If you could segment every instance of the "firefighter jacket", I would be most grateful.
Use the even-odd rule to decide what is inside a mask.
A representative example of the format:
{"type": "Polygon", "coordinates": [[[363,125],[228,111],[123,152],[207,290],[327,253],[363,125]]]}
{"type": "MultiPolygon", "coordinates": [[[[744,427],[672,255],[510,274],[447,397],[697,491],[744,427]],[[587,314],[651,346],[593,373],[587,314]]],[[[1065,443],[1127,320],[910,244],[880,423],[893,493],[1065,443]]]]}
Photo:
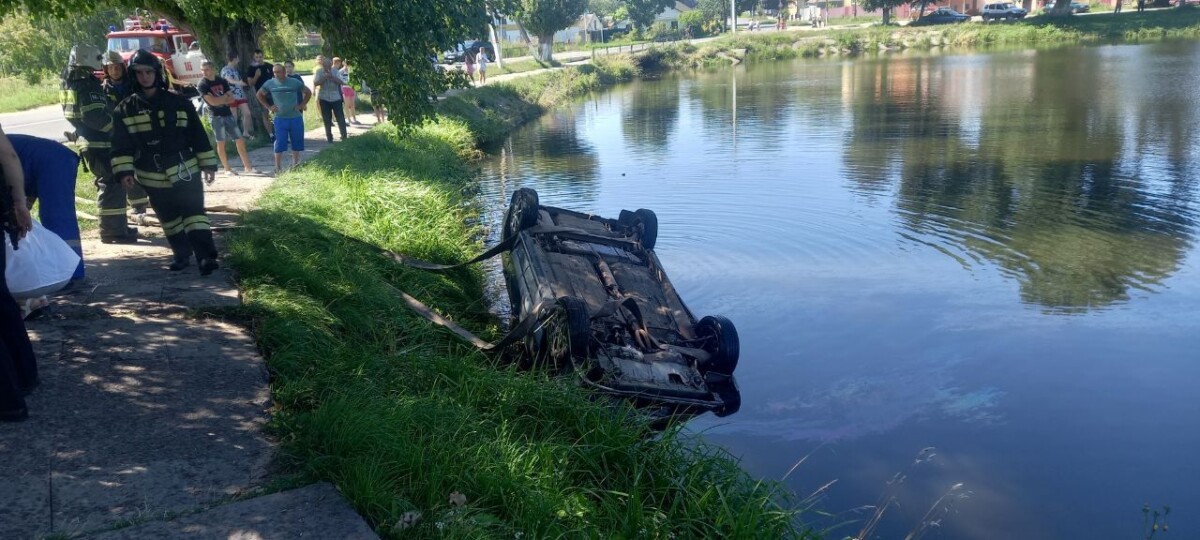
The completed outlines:
{"type": "Polygon", "coordinates": [[[217,159],[207,135],[194,108],[188,100],[178,95],[161,89],[149,98],[139,92],[133,94],[118,105],[114,114],[113,145],[111,162],[114,177],[120,178],[129,173],[136,173],[138,182],[148,187],[171,188],[176,182],[189,181],[202,170],[215,171],[218,165],[217,159]]]}
{"type": "Polygon", "coordinates": [[[122,101],[132,93],[131,79],[128,75],[119,82],[116,82],[111,79],[106,77],[102,83],[102,87],[107,97],[114,106],[122,101]]]}
{"type": "Polygon", "coordinates": [[[110,147],[111,134],[113,126],[112,107],[98,80],[87,69],[77,69],[69,72],[62,85],[61,95],[64,117],[75,128],[79,138],[76,142],[81,152],[91,149],[107,151],[110,147]]]}

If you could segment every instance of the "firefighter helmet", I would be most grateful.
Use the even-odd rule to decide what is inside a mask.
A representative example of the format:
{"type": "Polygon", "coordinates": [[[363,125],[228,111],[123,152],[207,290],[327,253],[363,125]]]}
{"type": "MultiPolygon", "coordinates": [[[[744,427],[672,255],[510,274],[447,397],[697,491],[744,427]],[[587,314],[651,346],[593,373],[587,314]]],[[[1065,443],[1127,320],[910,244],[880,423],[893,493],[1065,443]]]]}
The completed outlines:
{"type": "Polygon", "coordinates": [[[68,63],[68,67],[72,68],[83,67],[94,70],[98,70],[102,68],[102,60],[103,56],[100,50],[93,46],[84,44],[76,44],[71,49],[68,63]]]}
{"type": "Polygon", "coordinates": [[[105,66],[112,65],[120,65],[124,66],[124,61],[121,55],[118,51],[114,51],[110,50],[104,54],[103,63],[105,66]]]}
{"type": "Polygon", "coordinates": [[[128,66],[128,70],[136,72],[138,67],[149,67],[154,69],[156,86],[165,88],[166,84],[163,75],[163,70],[162,65],[157,57],[145,49],[140,49],[131,56],[128,66]]]}

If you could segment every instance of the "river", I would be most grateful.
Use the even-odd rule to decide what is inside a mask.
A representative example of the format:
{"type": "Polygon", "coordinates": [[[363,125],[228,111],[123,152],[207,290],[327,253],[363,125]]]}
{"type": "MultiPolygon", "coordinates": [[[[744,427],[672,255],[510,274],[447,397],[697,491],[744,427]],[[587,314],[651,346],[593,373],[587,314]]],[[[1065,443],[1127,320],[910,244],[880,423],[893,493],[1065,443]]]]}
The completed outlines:
{"type": "Polygon", "coordinates": [[[615,217],[620,209],[651,208],[659,216],[658,254],[683,298],[697,315],[724,314],[736,323],[741,337],[741,412],[726,418],[698,417],[688,427],[739,457],[751,475],[779,480],[802,498],[832,481],[816,503],[833,517],[807,516],[816,527],[851,521],[830,537],[857,535],[887,506],[868,536],[899,539],[911,532],[932,537],[982,539],[1143,538],[1143,504],[1171,506],[1169,537],[1195,537],[1200,527],[1200,258],[1194,244],[1200,209],[1200,43],[1165,43],[983,53],[929,54],[766,63],[628,84],[550,113],[514,134],[483,167],[481,199],[492,223],[498,223],[512,189],[537,188],[543,203],[615,217]]]}

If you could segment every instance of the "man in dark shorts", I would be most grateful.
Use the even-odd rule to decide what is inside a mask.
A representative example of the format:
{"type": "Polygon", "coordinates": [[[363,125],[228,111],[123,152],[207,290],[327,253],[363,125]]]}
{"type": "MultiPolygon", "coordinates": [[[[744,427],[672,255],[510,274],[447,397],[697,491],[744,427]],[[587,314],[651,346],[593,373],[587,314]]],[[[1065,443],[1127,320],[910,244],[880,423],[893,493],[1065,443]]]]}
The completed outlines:
{"type": "Polygon", "coordinates": [[[230,107],[234,102],[228,81],[216,75],[215,65],[209,60],[202,63],[203,78],[198,85],[197,89],[207,105],[210,116],[210,122],[216,143],[216,151],[225,172],[237,175],[228,164],[225,141],[230,139],[234,141],[245,172],[257,173],[250,163],[244,138],[239,125],[230,107]]]}
{"type": "Polygon", "coordinates": [[[264,52],[260,49],[255,49],[252,61],[246,73],[247,77],[247,82],[253,86],[253,92],[247,92],[248,99],[252,115],[263,125],[272,141],[274,140],[273,123],[269,117],[268,112],[253,96],[273,75],[273,65],[264,61],[264,52]]]}

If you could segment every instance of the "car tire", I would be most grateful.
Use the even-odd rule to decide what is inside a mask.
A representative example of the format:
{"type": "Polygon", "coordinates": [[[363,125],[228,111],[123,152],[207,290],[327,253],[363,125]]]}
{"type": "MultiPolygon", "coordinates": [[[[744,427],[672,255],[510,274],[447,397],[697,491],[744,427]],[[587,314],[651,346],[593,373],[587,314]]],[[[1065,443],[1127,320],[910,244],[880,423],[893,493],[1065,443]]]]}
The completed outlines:
{"type": "Polygon", "coordinates": [[[540,204],[537,192],[529,188],[521,188],[514,192],[510,200],[510,204],[505,217],[502,230],[502,241],[506,241],[515,236],[521,231],[537,225],[540,204]]]}
{"type": "Polygon", "coordinates": [[[706,371],[711,371],[726,375],[732,375],[737,366],[740,353],[740,344],[738,334],[735,326],[728,318],[718,315],[711,315],[703,318],[697,323],[695,330],[697,337],[705,338],[704,350],[709,353],[710,357],[705,365],[699,366],[706,371]]]}
{"type": "Polygon", "coordinates": [[[544,355],[545,364],[561,372],[565,372],[585,364],[590,356],[591,335],[589,314],[586,303],[577,298],[564,296],[557,299],[554,307],[544,320],[544,355]]]}
{"type": "Polygon", "coordinates": [[[656,215],[653,211],[646,209],[639,209],[634,212],[632,227],[644,249],[653,250],[656,244],[658,228],[658,223],[656,215]]]}

